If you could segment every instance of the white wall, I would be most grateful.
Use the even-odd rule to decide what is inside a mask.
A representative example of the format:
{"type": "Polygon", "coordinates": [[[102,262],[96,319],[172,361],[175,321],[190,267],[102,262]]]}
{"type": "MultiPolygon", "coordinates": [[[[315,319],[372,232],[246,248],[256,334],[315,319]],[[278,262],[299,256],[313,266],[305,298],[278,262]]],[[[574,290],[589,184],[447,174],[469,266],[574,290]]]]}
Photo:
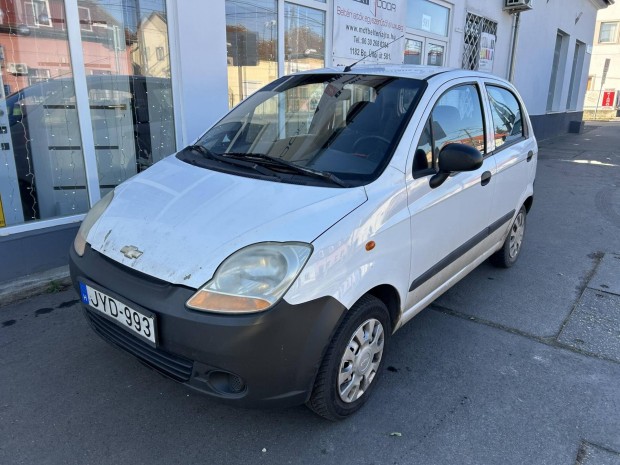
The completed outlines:
{"type": "Polygon", "coordinates": [[[512,16],[501,10],[502,1],[476,0],[461,1],[455,0],[453,9],[452,28],[450,32],[449,47],[449,57],[448,66],[452,67],[461,68],[464,48],[464,31],[467,12],[469,12],[489,19],[498,23],[495,58],[493,66],[493,74],[506,78],[507,74],[510,51],[510,47],[512,24],[512,16]]]}
{"type": "MultiPolygon", "coordinates": [[[[520,36],[517,49],[515,84],[523,97],[530,114],[537,115],[546,114],[547,99],[552,70],[555,43],[558,28],[569,35],[567,55],[564,65],[558,72],[563,74],[563,84],[561,88],[559,111],[566,111],[566,106],[576,40],[592,46],[597,10],[593,2],[589,0],[551,0],[547,1],[535,1],[534,10],[521,14],[520,36]],[[580,13],[579,21],[575,22],[580,13]]],[[[586,53],[583,67],[579,84],[577,111],[582,111],[591,55],[586,53]]]]}
{"type": "Polygon", "coordinates": [[[228,90],[227,79],[226,38],[225,27],[226,21],[224,0],[213,1],[195,0],[184,1],[168,0],[167,4],[170,17],[170,39],[173,71],[172,76],[175,93],[175,117],[179,120],[182,131],[177,137],[177,141],[180,146],[187,145],[201,135],[208,127],[219,119],[228,111],[227,94],[228,90]]]}

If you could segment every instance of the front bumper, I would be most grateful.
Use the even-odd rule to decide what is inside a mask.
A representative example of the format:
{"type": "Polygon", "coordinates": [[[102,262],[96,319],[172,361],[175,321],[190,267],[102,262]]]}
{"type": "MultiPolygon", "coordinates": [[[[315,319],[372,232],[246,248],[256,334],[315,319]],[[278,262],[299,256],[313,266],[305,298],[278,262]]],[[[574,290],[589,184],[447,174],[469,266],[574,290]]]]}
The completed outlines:
{"type": "Polygon", "coordinates": [[[194,289],[168,283],[133,270],[118,263],[93,250],[87,245],[84,256],[79,257],[71,247],[70,254],[70,267],[73,283],[79,293],[79,282],[87,282],[99,287],[104,292],[138,310],[144,309],[155,314],[157,319],[158,347],[152,348],[125,329],[84,305],[84,311],[94,330],[106,340],[136,356],[144,363],[200,392],[245,406],[283,407],[301,404],[308,400],[323,354],[346,309],[335,298],[327,297],[298,305],[292,305],[283,300],[267,311],[252,315],[222,315],[205,313],[186,309],[185,302],[195,293],[194,289]]]}

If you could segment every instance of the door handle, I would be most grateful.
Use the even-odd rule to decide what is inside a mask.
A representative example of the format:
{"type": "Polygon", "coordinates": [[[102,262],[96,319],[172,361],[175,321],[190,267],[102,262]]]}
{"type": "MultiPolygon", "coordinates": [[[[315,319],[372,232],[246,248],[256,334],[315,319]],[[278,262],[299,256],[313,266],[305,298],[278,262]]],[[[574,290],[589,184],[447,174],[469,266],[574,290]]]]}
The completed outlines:
{"type": "Polygon", "coordinates": [[[482,173],[481,178],[481,185],[484,186],[485,186],[490,182],[492,175],[490,171],[486,171],[482,173]]]}
{"type": "Polygon", "coordinates": [[[534,155],[534,152],[531,150],[530,150],[527,155],[527,162],[530,162],[534,155]]]}

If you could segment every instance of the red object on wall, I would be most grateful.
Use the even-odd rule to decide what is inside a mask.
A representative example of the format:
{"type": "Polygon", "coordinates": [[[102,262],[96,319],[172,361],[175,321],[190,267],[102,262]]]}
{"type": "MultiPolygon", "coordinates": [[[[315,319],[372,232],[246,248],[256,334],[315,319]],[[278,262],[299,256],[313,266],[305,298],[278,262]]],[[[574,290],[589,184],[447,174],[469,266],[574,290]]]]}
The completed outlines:
{"type": "Polygon", "coordinates": [[[615,98],[616,92],[614,91],[604,91],[603,93],[602,106],[605,107],[613,107],[615,103],[615,98]]]}

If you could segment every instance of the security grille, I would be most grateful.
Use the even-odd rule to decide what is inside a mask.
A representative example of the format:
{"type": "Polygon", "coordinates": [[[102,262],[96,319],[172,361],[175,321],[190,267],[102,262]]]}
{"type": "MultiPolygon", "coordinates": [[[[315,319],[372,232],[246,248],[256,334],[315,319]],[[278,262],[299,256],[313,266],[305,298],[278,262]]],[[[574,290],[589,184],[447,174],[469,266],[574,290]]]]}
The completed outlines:
{"type": "Polygon", "coordinates": [[[462,64],[463,69],[477,70],[479,66],[480,54],[480,47],[481,35],[483,32],[496,35],[497,31],[497,23],[488,19],[471,13],[467,13],[464,38],[464,50],[462,64]]]}

